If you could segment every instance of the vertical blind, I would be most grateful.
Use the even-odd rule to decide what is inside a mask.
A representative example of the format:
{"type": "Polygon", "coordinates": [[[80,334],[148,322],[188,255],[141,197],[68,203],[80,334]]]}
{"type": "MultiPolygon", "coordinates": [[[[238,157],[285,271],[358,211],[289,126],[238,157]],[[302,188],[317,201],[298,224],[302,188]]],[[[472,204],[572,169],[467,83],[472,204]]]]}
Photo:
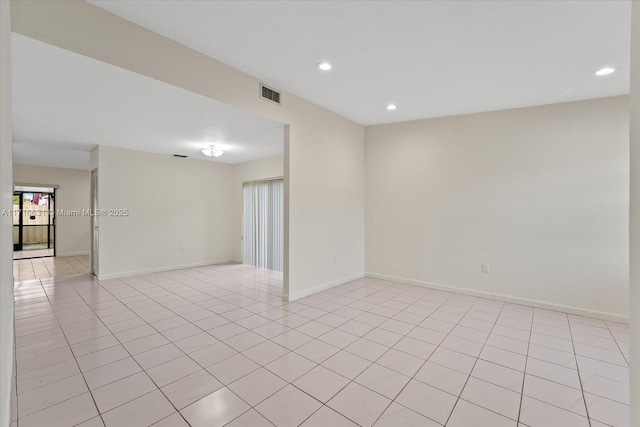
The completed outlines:
{"type": "Polygon", "coordinates": [[[244,250],[244,263],[275,271],[283,271],[283,236],[284,184],[283,179],[271,180],[243,184],[243,204],[244,208],[243,228],[244,250]]]}

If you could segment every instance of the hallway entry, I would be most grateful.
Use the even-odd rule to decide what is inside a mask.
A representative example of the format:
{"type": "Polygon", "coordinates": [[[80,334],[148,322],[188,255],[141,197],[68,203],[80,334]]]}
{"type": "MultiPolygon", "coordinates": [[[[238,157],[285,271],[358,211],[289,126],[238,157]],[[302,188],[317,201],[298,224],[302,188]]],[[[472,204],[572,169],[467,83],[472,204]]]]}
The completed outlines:
{"type": "Polygon", "coordinates": [[[55,256],[55,188],[43,187],[37,187],[15,186],[13,197],[13,241],[14,259],[35,258],[40,257],[55,256]]]}

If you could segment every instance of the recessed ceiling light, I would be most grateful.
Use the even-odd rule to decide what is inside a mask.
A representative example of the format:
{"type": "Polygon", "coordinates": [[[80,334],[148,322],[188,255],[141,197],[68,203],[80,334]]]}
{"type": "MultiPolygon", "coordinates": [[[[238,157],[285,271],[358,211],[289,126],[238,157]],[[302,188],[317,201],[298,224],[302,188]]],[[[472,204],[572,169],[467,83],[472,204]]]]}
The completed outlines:
{"type": "Polygon", "coordinates": [[[603,67],[595,72],[595,75],[599,76],[603,76],[611,74],[615,72],[616,70],[616,68],[612,67],[603,67]]]}
{"type": "Polygon", "coordinates": [[[322,62],[318,64],[318,68],[323,71],[328,71],[332,69],[332,65],[330,63],[326,62],[322,62]]]}
{"type": "Polygon", "coordinates": [[[386,109],[389,110],[396,110],[397,108],[398,107],[394,104],[390,104],[386,106],[386,109]]]}

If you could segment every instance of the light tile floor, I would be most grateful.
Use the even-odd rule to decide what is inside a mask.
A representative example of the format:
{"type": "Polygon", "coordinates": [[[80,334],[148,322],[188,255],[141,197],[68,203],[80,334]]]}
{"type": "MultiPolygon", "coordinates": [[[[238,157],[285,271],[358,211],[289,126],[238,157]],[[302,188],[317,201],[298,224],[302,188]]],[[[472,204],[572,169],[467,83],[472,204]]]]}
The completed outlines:
{"type": "Polygon", "coordinates": [[[98,282],[88,276],[24,281],[16,284],[17,404],[19,426],[165,426],[294,426],[315,427],[366,426],[533,427],[628,426],[628,325],[378,280],[360,279],[289,304],[281,302],[281,274],[236,264],[197,268],[98,282]]]}
{"type": "Polygon", "coordinates": [[[45,248],[37,249],[30,249],[19,251],[13,251],[13,260],[31,258],[45,257],[54,256],[54,249],[47,249],[45,244],[45,248]]]}
{"type": "Polygon", "coordinates": [[[13,263],[13,274],[16,281],[24,281],[32,279],[39,279],[64,276],[69,276],[88,273],[90,269],[89,255],[81,255],[79,256],[71,256],[21,259],[15,259],[13,263]]]}

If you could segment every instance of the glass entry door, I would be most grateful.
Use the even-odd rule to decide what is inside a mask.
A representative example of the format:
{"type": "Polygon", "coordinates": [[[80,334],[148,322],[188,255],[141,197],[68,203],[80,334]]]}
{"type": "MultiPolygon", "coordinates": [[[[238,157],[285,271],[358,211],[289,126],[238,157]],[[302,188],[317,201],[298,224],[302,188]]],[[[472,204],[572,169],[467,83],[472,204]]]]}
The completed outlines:
{"type": "Polygon", "coordinates": [[[15,191],[13,197],[13,235],[14,251],[25,251],[50,250],[39,252],[40,255],[34,254],[34,256],[55,256],[55,189],[54,192],[15,191]]]}

